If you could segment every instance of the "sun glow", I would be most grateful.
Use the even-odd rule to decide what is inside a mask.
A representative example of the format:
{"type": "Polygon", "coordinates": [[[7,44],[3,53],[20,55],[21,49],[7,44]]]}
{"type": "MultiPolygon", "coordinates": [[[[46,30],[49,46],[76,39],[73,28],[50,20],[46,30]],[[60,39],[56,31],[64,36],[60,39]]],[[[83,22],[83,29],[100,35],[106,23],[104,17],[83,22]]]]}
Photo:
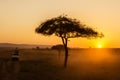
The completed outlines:
{"type": "Polygon", "coordinates": [[[102,48],[102,45],[100,44],[98,44],[98,48],[102,48]]]}

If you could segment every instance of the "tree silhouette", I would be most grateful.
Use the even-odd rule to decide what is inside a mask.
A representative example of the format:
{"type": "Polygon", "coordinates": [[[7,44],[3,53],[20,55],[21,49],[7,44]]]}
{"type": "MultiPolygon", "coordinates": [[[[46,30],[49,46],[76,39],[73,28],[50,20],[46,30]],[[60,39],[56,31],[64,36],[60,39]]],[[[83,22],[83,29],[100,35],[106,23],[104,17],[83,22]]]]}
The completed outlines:
{"type": "Polygon", "coordinates": [[[40,33],[46,36],[49,35],[53,35],[53,34],[61,38],[64,46],[65,52],[65,53],[64,67],[67,67],[68,51],[68,46],[67,48],[68,40],[69,38],[73,38],[80,37],[90,38],[103,37],[103,34],[101,33],[99,33],[93,29],[83,24],[81,24],[81,22],[75,19],[73,19],[63,15],[47,20],[39,25],[35,30],[37,33],[40,33]]]}
{"type": "Polygon", "coordinates": [[[53,46],[52,45],[51,49],[56,50],[64,50],[64,45],[60,44],[58,44],[53,46]]]}
{"type": "Polygon", "coordinates": [[[58,52],[58,57],[60,58],[61,51],[64,50],[64,45],[60,44],[58,44],[51,47],[52,50],[57,50],[58,52]]]}

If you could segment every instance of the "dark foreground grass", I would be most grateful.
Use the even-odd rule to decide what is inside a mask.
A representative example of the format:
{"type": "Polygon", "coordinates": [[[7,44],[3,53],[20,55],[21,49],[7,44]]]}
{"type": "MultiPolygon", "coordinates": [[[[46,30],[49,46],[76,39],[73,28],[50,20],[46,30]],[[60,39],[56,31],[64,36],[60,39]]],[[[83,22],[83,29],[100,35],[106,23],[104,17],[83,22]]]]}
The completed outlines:
{"type": "Polygon", "coordinates": [[[21,80],[61,80],[58,76],[57,72],[58,73],[61,73],[59,72],[63,69],[62,68],[52,64],[53,63],[42,61],[43,60],[39,61],[21,61],[20,64],[21,65],[20,68],[19,77],[17,77],[21,80]]]}
{"type": "Polygon", "coordinates": [[[62,80],[59,75],[64,69],[65,68],[55,65],[49,61],[44,60],[40,60],[38,61],[14,61],[16,62],[9,61],[5,63],[4,62],[1,66],[0,75],[0,80],[62,80]]]}
{"type": "Polygon", "coordinates": [[[20,50],[20,60],[18,61],[12,61],[9,54],[13,52],[9,51],[7,53],[3,53],[5,52],[1,50],[2,53],[0,53],[0,80],[120,80],[120,55],[112,52],[112,54],[110,53],[107,54],[107,52],[95,51],[100,54],[98,58],[94,57],[97,56],[93,50],[92,51],[91,50],[92,54],[90,54],[90,51],[86,50],[80,50],[80,54],[75,54],[79,51],[71,51],[69,56],[68,63],[68,67],[66,68],[63,67],[64,57],[64,55],[58,56],[57,52],[56,51],[48,50],[20,50]],[[102,57],[101,58],[99,57],[104,53],[102,57]],[[106,53],[106,57],[104,56],[106,53]],[[93,55],[92,56],[92,57],[89,56],[93,55]]]}

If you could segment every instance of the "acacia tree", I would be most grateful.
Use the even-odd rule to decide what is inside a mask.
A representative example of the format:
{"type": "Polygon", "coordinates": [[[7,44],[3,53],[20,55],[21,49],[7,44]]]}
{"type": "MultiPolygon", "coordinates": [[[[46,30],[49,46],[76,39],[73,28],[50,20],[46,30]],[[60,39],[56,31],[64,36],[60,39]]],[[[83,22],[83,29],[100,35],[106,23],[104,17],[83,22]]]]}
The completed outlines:
{"type": "Polygon", "coordinates": [[[46,36],[51,35],[55,34],[53,35],[60,37],[62,40],[63,46],[64,44],[65,54],[64,67],[67,67],[68,53],[68,49],[67,45],[68,43],[68,39],[71,38],[81,37],[90,38],[103,37],[103,34],[101,33],[99,33],[93,29],[83,24],[79,21],[75,19],[70,18],[66,16],[62,15],[63,16],[60,16],[47,20],[39,25],[35,30],[36,32],[42,34],[46,36]]]}

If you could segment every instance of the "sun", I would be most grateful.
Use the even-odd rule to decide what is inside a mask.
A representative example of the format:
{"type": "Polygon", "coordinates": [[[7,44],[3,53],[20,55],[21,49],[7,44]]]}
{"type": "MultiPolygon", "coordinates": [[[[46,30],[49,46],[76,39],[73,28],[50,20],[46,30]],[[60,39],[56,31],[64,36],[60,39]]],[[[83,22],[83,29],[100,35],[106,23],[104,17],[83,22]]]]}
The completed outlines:
{"type": "Polygon", "coordinates": [[[102,48],[102,45],[100,44],[98,44],[98,48],[102,48]]]}

